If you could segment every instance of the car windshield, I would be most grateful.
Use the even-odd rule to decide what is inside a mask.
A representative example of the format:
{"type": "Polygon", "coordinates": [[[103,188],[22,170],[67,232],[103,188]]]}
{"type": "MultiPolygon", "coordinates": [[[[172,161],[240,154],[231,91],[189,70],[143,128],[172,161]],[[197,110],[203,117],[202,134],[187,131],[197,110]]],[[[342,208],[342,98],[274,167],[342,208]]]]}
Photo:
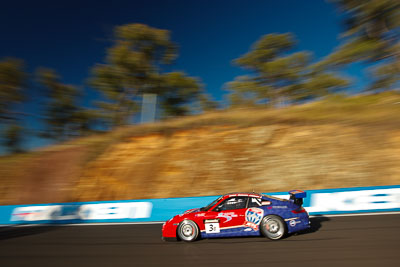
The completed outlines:
{"type": "Polygon", "coordinates": [[[222,196],[218,198],[206,206],[201,208],[200,211],[206,211],[210,209],[212,207],[219,201],[221,200],[223,196],[222,196]]]}

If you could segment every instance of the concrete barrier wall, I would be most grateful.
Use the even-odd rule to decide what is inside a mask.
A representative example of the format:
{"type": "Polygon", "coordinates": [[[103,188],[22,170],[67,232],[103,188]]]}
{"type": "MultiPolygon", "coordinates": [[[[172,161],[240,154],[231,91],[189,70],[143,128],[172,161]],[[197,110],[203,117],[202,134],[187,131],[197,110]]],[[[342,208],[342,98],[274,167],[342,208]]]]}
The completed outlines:
{"type": "MultiPolygon", "coordinates": [[[[25,224],[50,223],[57,223],[61,224],[72,223],[115,223],[138,222],[158,222],[165,221],[177,214],[179,214],[186,210],[204,206],[216,199],[219,196],[206,196],[202,197],[173,198],[157,199],[150,199],[115,201],[89,202],[65,203],[0,206],[0,225],[25,224]]],[[[304,201],[304,206],[310,215],[376,212],[400,211],[400,185],[394,185],[392,186],[366,187],[314,190],[307,191],[307,197],[304,201]]],[[[266,194],[284,198],[290,197],[287,192],[266,193],[266,194]]]]}

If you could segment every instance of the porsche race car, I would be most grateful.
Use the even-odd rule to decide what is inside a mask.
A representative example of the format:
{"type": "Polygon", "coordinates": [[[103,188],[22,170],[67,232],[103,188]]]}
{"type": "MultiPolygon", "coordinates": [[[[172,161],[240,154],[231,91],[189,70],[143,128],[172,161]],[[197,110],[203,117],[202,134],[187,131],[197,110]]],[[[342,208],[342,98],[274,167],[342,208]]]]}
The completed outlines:
{"type": "Polygon", "coordinates": [[[257,236],[261,235],[273,240],[277,240],[282,238],[287,234],[294,233],[309,228],[310,224],[308,213],[302,206],[303,200],[306,196],[306,192],[299,190],[293,190],[289,192],[290,197],[288,200],[266,195],[254,193],[232,193],[221,196],[205,207],[188,210],[182,214],[175,216],[163,224],[162,231],[162,238],[167,241],[174,240],[180,240],[190,242],[202,238],[246,236],[257,236]]]}

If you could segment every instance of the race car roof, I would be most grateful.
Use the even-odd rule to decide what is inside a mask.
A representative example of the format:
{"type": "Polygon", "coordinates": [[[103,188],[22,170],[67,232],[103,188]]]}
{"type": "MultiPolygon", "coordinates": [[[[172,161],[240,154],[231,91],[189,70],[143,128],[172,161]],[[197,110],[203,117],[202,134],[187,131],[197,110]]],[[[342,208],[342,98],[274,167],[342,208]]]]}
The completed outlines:
{"type": "Polygon", "coordinates": [[[262,196],[263,195],[253,192],[232,192],[234,193],[229,193],[225,195],[224,196],[224,197],[228,197],[241,196],[252,197],[261,198],[262,196]]]}

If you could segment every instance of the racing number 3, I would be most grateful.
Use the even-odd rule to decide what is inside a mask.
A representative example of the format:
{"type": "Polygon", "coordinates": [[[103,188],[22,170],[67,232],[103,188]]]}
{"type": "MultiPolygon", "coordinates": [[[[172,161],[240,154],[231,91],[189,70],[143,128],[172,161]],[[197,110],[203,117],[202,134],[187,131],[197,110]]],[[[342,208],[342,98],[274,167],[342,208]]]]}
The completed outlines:
{"type": "Polygon", "coordinates": [[[219,223],[206,223],[205,226],[206,233],[218,233],[220,232],[219,223]]]}

